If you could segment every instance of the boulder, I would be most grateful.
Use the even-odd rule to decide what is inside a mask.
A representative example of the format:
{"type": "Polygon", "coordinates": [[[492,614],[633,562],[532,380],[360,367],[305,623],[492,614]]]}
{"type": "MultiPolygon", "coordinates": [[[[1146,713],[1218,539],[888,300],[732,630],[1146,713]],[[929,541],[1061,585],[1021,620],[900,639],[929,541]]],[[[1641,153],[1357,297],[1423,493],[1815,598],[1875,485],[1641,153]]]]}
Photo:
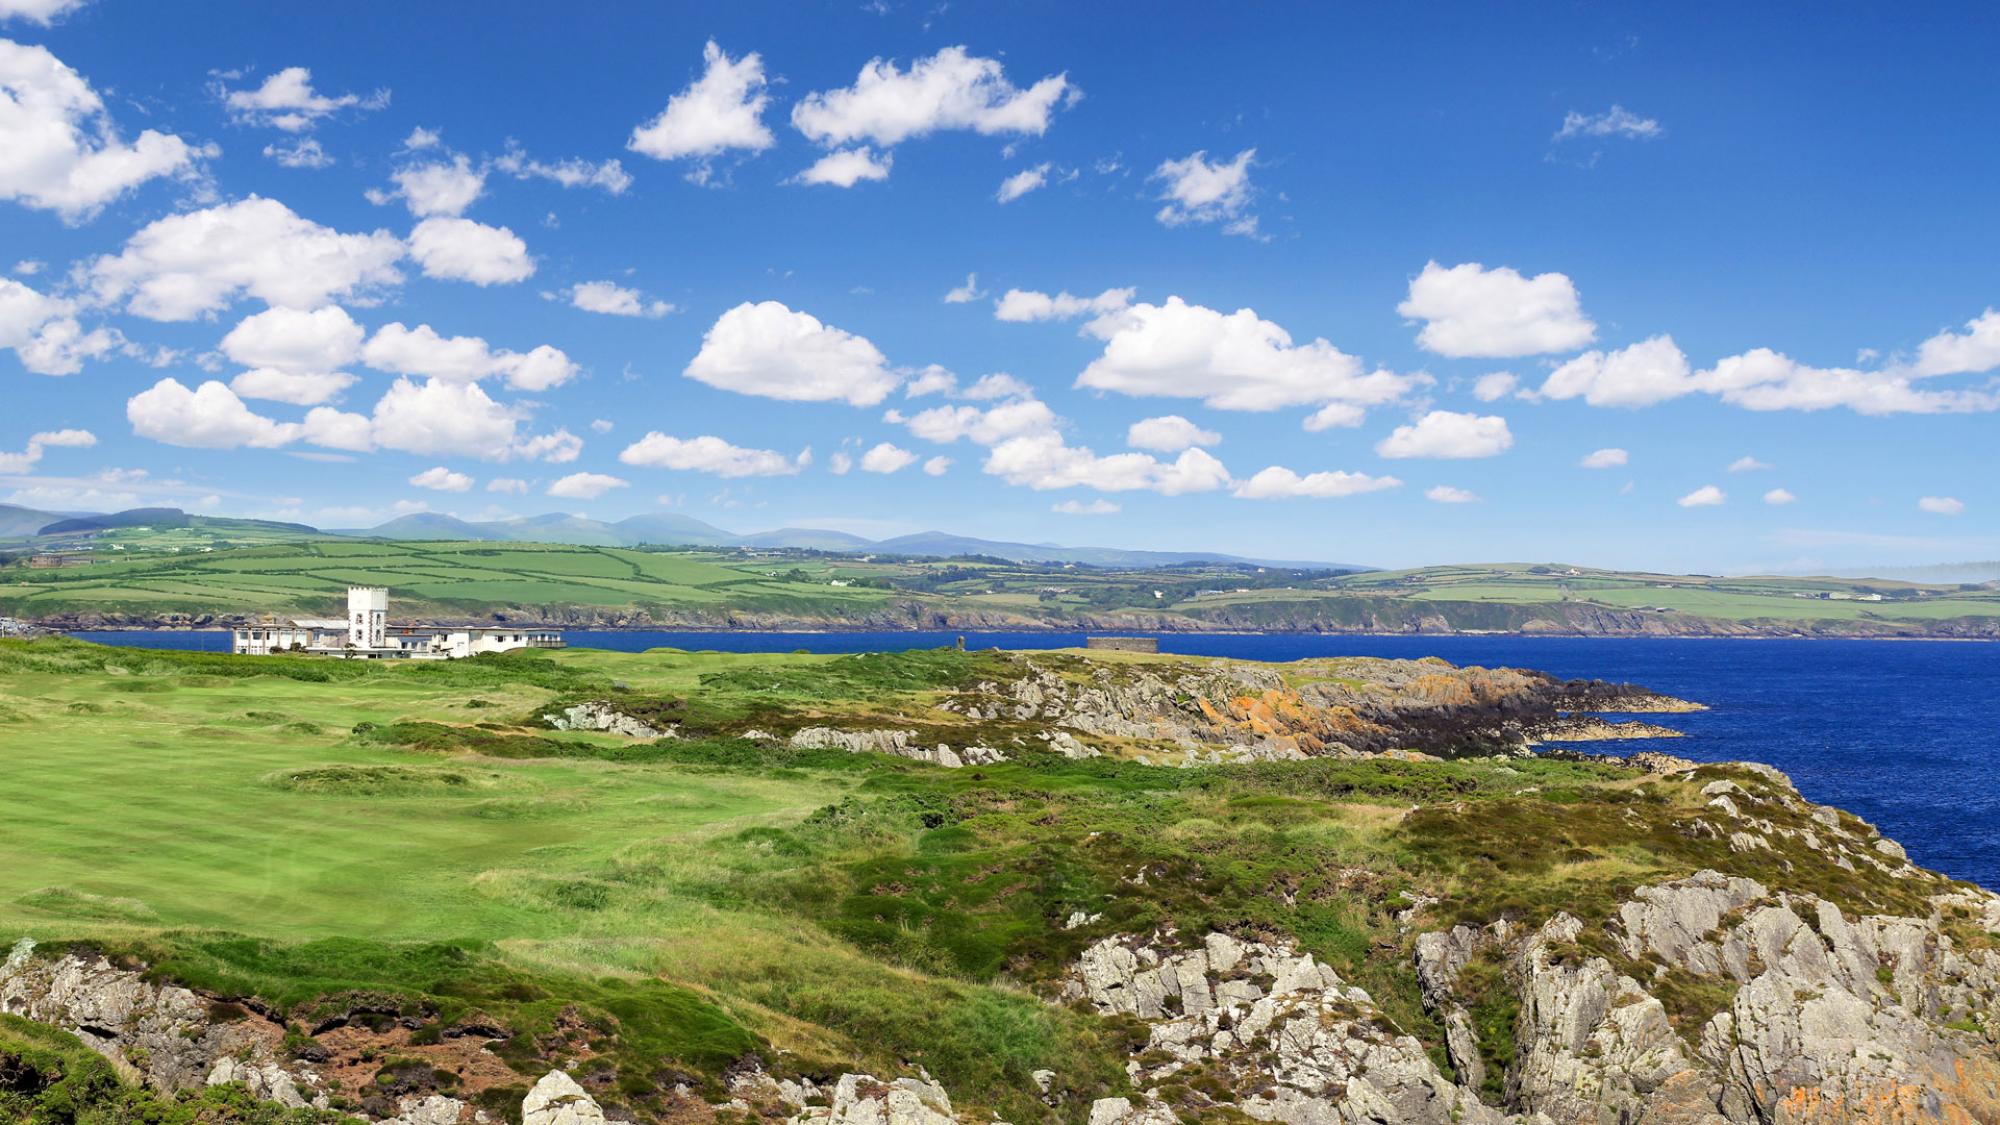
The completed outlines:
{"type": "Polygon", "coordinates": [[[423,1098],[403,1098],[399,1103],[397,1116],[385,1119],[381,1125],[455,1125],[466,1111],[466,1104],[458,1099],[443,1095],[431,1095],[423,1098]]]}
{"type": "Polygon", "coordinates": [[[604,1125],[605,1116],[598,1104],[572,1077],[562,1070],[553,1070],[538,1081],[523,1100],[521,1125],[604,1125]]]}
{"type": "Polygon", "coordinates": [[[225,1057],[217,1060],[206,1079],[206,1085],[213,1086],[239,1082],[255,1097],[293,1108],[301,1108],[308,1104],[307,1099],[301,1095],[293,1076],[276,1064],[271,1062],[259,1063],[240,1061],[233,1057],[225,1057]]]}
{"type": "Polygon", "coordinates": [[[958,1125],[950,1100],[943,1089],[927,1079],[901,1078],[887,1082],[865,1074],[845,1074],[835,1083],[830,1106],[807,1108],[790,1119],[796,1125],[812,1122],[824,1125],[958,1125]]]}
{"type": "Polygon", "coordinates": [[[591,701],[574,705],[557,712],[544,713],[543,719],[552,729],[607,732],[637,739],[679,738],[678,731],[673,727],[660,728],[632,716],[619,712],[607,701],[591,701]]]}

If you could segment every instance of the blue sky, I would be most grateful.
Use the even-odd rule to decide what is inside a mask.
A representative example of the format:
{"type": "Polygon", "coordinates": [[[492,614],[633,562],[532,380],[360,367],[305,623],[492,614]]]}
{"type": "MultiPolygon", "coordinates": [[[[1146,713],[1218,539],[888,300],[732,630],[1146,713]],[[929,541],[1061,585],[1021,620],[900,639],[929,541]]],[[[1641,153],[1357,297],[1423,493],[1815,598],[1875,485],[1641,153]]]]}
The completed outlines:
{"type": "Polygon", "coordinates": [[[883,536],[935,527],[982,536],[1403,565],[1516,558],[1704,571],[1962,560],[2000,555],[1992,445],[2000,425],[2000,225],[1992,219],[2000,19],[1977,4],[1934,6],[1919,24],[1892,7],[1837,4],[1797,13],[1719,5],[1160,6],[911,4],[484,5],[476,19],[431,5],[295,6],[0,0],[0,381],[0,500],[62,510],[149,504],[355,527],[421,508],[483,519],[559,510],[610,518],[669,509],[739,530],[812,524],[883,536]]]}

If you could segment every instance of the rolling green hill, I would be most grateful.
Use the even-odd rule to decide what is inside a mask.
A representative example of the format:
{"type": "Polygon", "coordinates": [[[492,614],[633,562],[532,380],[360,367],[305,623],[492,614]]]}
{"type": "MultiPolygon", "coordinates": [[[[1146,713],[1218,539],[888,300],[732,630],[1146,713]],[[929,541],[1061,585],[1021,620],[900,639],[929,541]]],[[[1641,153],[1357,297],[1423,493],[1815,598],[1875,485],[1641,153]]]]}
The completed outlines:
{"type": "Polygon", "coordinates": [[[810,616],[862,611],[886,598],[882,591],[836,587],[811,579],[775,577],[689,555],[604,548],[487,542],[388,542],[320,539],[277,546],[172,554],[127,552],[121,557],[102,552],[88,565],[43,570],[21,563],[0,570],[0,614],[37,619],[164,619],[326,614],[340,605],[350,584],[391,587],[399,615],[452,619],[485,618],[497,613],[565,620],[646,611],[704,617],[720,610],[810,616]]]}
{"type": "Polygon", "coordinates": [[[388,586],[399,618],[422,620],[509,620],[600,627],[1185,630],[1389,633],[1526,633],[1602,635],[1891,636],[2000,637],[2000,588],[1824,578],[1727,578],[1628,573],[1546,564],[1472,565],[1358,574],[1220,563],[1139,569],[977,560],[871,559],[776,549],[723,548],[663,550],[482,541],[375,541],[322,537],[218,549],[192,546],[200,528],[128,532],[59,568],[22,560],[0,568],[0,614],[66,627],[161,624],[210,625],[267,615],[320,615],[336,610],[351,583],[388,586]]]}

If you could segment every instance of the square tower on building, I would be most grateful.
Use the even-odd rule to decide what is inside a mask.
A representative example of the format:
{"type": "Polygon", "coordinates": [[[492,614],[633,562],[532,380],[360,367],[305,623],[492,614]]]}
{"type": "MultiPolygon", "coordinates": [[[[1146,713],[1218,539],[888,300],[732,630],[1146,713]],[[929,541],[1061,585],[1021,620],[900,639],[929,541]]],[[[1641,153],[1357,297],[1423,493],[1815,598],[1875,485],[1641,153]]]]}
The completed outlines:
{"type": "Polygon", "coordinates": [[[348,589],[348,643],[350,647],[379,649],[387,646],[387,614],[388,592],[387,588],[355,586],[348,589]]]}

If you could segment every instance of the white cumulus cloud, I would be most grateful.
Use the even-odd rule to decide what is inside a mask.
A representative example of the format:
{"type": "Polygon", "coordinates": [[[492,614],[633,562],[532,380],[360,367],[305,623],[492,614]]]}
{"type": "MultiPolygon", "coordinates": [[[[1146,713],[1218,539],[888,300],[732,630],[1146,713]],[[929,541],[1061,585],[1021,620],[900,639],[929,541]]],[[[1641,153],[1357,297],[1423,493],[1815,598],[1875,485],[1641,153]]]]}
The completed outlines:
{"type": "Polygon", "coordinates": [[[318,406],[308,412],[301,426],[300,437],[308,443],[326,448],[357,452],[367,452],[375,447],[372,421],[368,415],[342,411],[326,406],[318,406]]]}
{"type": "Polygon", "coordinates": [[[409,477],[409,483],[417,487],[444,492],[467,492],[474,486],[475,482],[471,476],[451,470],[443,466],[437,466],[409,477]]]}
{"type": "Polygon", "coordinates": [[[2000,310],[1990,308],[1966,323],[1964,332],[1942,331],[1921,343],[1913,368],[1914,374],[1921,377],[1986,372],[2000,366],[2000,310]]]}
{"type": "Polygon", "coordinates": [[[1612,447],[1599,449],[1583,457],[1579,463],[1582,468],[1597,470],[1626,466],[1629,462],[1629,453],[1625,449],[1612,447]]]}
{"type": "Polygon", "coordinates": [[[636,289],[620,286],[610,281],[601,280],[580,283],[569,288],[567,294],[571,305],[580,310],[596,313],[629,317],[656,318],[662,317],[674,311],[675,306],[665,301],[648,299],[636,289]]]}
{"type": "Polygon", "coordinates": [[[659,114],[635,128],[628,141],[629,149],[659,160],[693,159],[698,161],[688,177],[700,184],[711,176],[711,160],[733,150],[760,152],[774,145],[774,137],[761,119],[769,102],[762,59],[755,51],[734,60],[712,39],[704,46],[704,74],[672,98],[659,114]]]}
{"type": "Polygon", "coordinates": [[[310,129],[322,119],[343,109],[356,108],[367,110],[378,109],[389,104],[389,91],[380,89],[365,97],[351,93],[334,96],[323,95],[312,87],[310,69],[294,65],[275,72],[255,89],[224,90],[224,104],[238,121],[275,128],[288,132],[300,132],[310,129]]]}
{"type": "Polygon", "coordinates": [[[579,472],[564,476],[552,482],[546,490],[546,494],[553,497],[588,500],[595,499],[612,489],[628,487],[630,482],[607,474],[588,472],[579,472]]]}
{"type": "Polygon", "coordinates": [[[517,455],[515,438],[521,415],[517,409],[492,400],[477,383],[430,379],[420,382],[400,376],[376,404],[372,420],[372,441],[384,448],[421,454],[466,456],[489,460],[504,460],[517,455]]]}
{"type": "Polygon", "coordinates": [[[1302,428],[1309,432],[1320,432],[1335,428],[1354,428],[1360,426],[1366,419],[1366,409],[1350,402],[1334,402],[1327,404],[1302,420],[1302,428]]]}
{"type": "Polygon", "coordinates": [[[423,220],[410,234],[409,251],[428,278],[469,281],[481,286],[520,282],[535,273],[535,260],[528,254],[526,244],[508,228],[489,226],[469,219],[450,217],[434,217],[423,220]]]}
{"type": "Polygon", "coordinates": [[[41,459],[47,449],[55,447],[84,448],[95,446],[98,440],[92,432],[81,429],[64,429],[62,430],[37,432],[31,436],[21,453],[0,453],[0,473],[23,474],[30,472],[41,459]]]}
{"type": "Polygon", "coordinates": [[[746,302],[723,313],[704,336],[702,347],[684,371],[685,376],[725,390],[789,401],[844,401],[857,406],[874,406],[899,385],[902,376],[889,369],[884,355],[866,338],[843,331],[773,300],[754,304],[746,302]]]}
{"type": "Polygon", "coordinates": [[[789,458],[775,451],[740,447],[712,435],[683,439],[652,431],[622,451],[618,460],[632,466],[703,472],[729,478],[790,475],[798,473],[810,460],[809,450],[789,458]]]}
{"type": "Polygon", "coordinates": [[[1383,370],[1366,371],[1360,361],[1321,338],[1297,345],[1285,330],[1246,308],[1227,314],[1170,296],[1164,305],[1136,304],[1117,316],[1102,318],[1087,327],[1106,340],[1105,351],[1078,376],[1075,386],[1130,395],[1196,398],[1217,409],[1268,410],[1287,406],[1331,402],[1368,406],[1397,401],[1423,380],[1383,370]]]}
{"type": "Polygon", "coordinates": [[[1686,508],[1718,506],[1726,502],[1726,493],[1715,485],[1705,485],[1681,497],[1677,502],[1679,506],[1686,508]]]}
{"type": "Polygon", "coordinates": [[[331,372],[357,359],[366,331],[339,305],[329,305],[312,311],[278,306],[246,317],[221,340],[220,349],[229,359],[246,367],[267,367],[289,372],[331,372]]]}
{"type": "Polygon", "coordinates": [[[11,19],[20,19],[46,27],[88,4],[91,0],[0,0],[0,20],[11,19]]]}
{"type": "Polygon", "coordinates": [[[1221,434],[1203,429],[1187,418],[1176,414],[1142,419],[1128,427],[1127,441],[1132,447],[1163,452],[1177,452],[1190,447],[1215,445],[1221,441],[1221,434]]]}
{"type": "Polygon", "coordinates": [[[310,406],[330,402],[358,380],[355,376],[342,372],[320,371],[294,371],[260,366],[243,372],[232,378],[229,386],[240,397],[310,406]]]}
{"type": "Polygon", "coordinates": [[[1783,506],[1796,502],[1797,496],[1785,488],[1779,487],[1767,491],[1763,496],[1764,503],[1773,506],[1783,506]]]}
{"type": "Polygon", "coordinates": [[[1413,423],[1400,426],[1375,446],[1379,455],[1391,459],[1414,458],[1467,459],[1495,456],[1511,448],[1514,439],[1504,418],[1432,409],[1413,423]]]}
{"type": "Polygon", "coordinates": [[[474,167],[464,154],[456,154],[449,160],[419,162],[399,168],[390,175],[397,189],[381,199],[401,198],[411,214],[419,218],[438,216],[455,217],[463,214],[484,192],[486,176],[484,169],[474,167]]]}
{"type": "Polygon", "coordinates": [[[1427,351],[1456,358],[1500,358],[1572,351],[1595,339],[1595,324],[1583,313],[1576,289],[1567,275],[1551,272],[1529,278],[1506,266],[1489,270],[1479,263],[1466,263],[1446,268],[1431,260],[1409,285],[1407,297],[1396,309],[1406,319],[1425,322],[1416,342],[1427,351]]]}
{"type": "Polygon", "coordinates": [[[1505,397],[1516,390],[1519,384],[1519,378],[1511,372],[1496,372],[1479,377],[1473,384],[1472,395],[1481,402],[1493,402],[1505,397]]]}
{"type": "Polygon", "coordinates": [[[1686,358],[1670,336],[1659,335],[1611,352],[1589,351],[1565,363],[1549,374],[1539,392],[1544,397],[1561,401],[1582,397],[1589,405],[1611,407],[1642,407],[1677,398],[1699,389],[1686,358]]]}
{"type": "Polygon", "coordinates": [[[1182,159],[1162,161],[1149,178],[1162,182],[1161,205],[1154,218],[1169,227],[1197,223],[1223,223],[1226,233],[1257,235],[1257,218],[1245,213],[1254,195],[1249,173],[1257,151],[1253,148],[1244,150],[1227,163],[1209,161],[1205,150],[1197,151],[1182,159]]]}
{"type": "Polygon", "coordinates": [[[968,130],[987,135],[1041,135],[1046,131],[1053,109],[1073,91],[1065,75],[1046,76],[1024,90],[1011,85],[999,60],[973,56],[963,46],[951,46],[901,69],[892,61],[876,58],[863,67],[853,86],[808,94],[795,105],[790,118],[795,128],[811,140],[831,148],[867,141],[885,148],[941,130],[968,130]]]}
{"type": "Polygon", "coordinates": [[[1916,385],[1908,374],[1895,370],[1864,371],[1846,368],[1817,368],[1770,349],[1760,348],[1724,359],[1698,377],[1699,389],[1717,394],[1725,401],[1756,411],[1792,410],[1815,411],[1842,407],[1864,415],[1923,414],[1982,412],[2000,409],[2000,392],[1967,388],[1931,390],[1916,385]]]}
{"type": "Polygon", "coordinates": [[[1124,453],[1099,457],[1087,447],[1069,447],[1059,433],[1050,431],[1006,439],[991,448],[983,470],[1012,484],[1039,490],[1086,487],[1109,492],[1147,490],[1169,495],[1216,490],[1228,486],[1231,478],[1222,463],[1202,449],[1187,449],[1172,461],[1163,461],[1148,454],[1124,453]]]}
{"type": "Polygon", "coordinates": [[[1594,406],[1643,407],[1698,393],[1713,395],[1730,404],[1757,411],[1846,409],[1870,416],[1988,412],[2000,410],[2000,393],[1989,387],[1930,387],[1922,382],[1934,374],[1958,374],[1979,363],[1983,318],[1970,323],[1966,334],[1947,333],[1926,342],[1916,366],[1892,365],[1871,370],[1813,366],[1766,347],[1721,358],[1710,369],[1695,371],[1670,336],[1656,336],[1613,352],[1587,351],[1552,371],[1538,392],[1540,397],[1558,400],[1580,398],[1594,406]]]}
{"type": "Polygon", "coordinates": [[[863,181],[886,181],[893,163],[893,154],[885,151],[878,155],[868,146],[858,148],[838,150],[825,155],[793,178],[793,182],[811,185],[822,185],[850,188],[863,181]]]}
{"type": "Polygon", "coordinates": [[[1959,499],[1947,496],[1924,496],[1918,500],[1917,507],[1924,512],[1937,515],[1956,516],[1964,512],[1966,505],[1959,499]]]}
{"type": "Polygon", "coordinates": [[[1478,502],[1480,498],[1474,492],[1453,486],[1439,484],[1425,491],[1425,498],[1438,503],[1451,504],[1462,504],[1478,502]]]}
{"type": "MultiPolygon", "coordinates": [[[[36,209],[54,211],[67,223],[82,223],[114,200],[149,180],[190,170],[198,157],[211,153],[175,136],[148,129],[129,144],[121,140],[102,100],[85,79],[43,47],[0,39],[0,197],[36,209]]],[[[33,7],[21,11],[36,19],[33,7]]],[[[42,7],[51,16],[60,9],[42,7]]]]}
{"type": "Polygon", "coordinates": [[[1362,472],[1324,471],[1301,475],[1286,467],[1271,466],[1236,484],[1232,495],[1244,499],[1337,498],[1397,488],[1403,483],[1393,476],[1373,476],[1362,472]]]}
{"type": "Polygon", "coordinates": [[[1083,317],[1102,317],[1120,312],[1129,306],[1136,292],[1134,287],[1107,289],[1093,297],[1079,297],[1063,291],[1054,295],[1032,290],[1011,289],[995,302],[995,318],[1002,321],[1025,322],[1068,320],[1083,317]]]}
{"type": "Polygon", "coordinates": [[[241,294],[278,306],[310,309],[342,297],[364,293],[402,281],[396,265],[405,252],[402,242],[386,231],[347,235],[300,217],[279,201],[255,197],[159,219],[133,234],[119,255],[99,257],[89,268],[89,280],[98,298],[107,303],[122,301],[130,312],[153,320],[182,321],[225,308],[241,294]]]}
{"type": "Polygon", "coordinates": [[[58,376],[77,373],[85,361],[100,358],[114,351],[123,340],[115,331],[102,328],[85,331],[75,315],[80,306],[73,300],[48,296],[12,279],[0,278],[0,348],[13,348],[24,367],[33,373],[58,376]]]}
{"type": "Polygon", "coordinates": [[[916,454],[887,442],[881,442],[867,450],[860,458],[858,464],[863,471],[880,474],[892,474],[915,463],[919,458],[916,454]]]}
{"type": "Polygon", "coordinates": [[[563,351],[544,344],[524,353],[491,348],[484,338],[471,336],[444,337],[426,323],[412,329],[397,321],[379,328],[362,349],[361,358],[368,366],[385,372],[426,377],[449,382],[471,382],[497,375],[503,376],[511,388],[539,393],[560,385],[578,373],[578,367],[563,351]]]}
{"type": "Polygon", "coordinates": [[[1762,461],[1753,456],[1746,455],[1735,460],[1726,468],[1729,473],[1738,473],[1768,470],[1774,467],[1770,464],[1762,461]]]}
{"type": "Polygon", "coordinates": [[[941,444],[949,444],[963,438],[981,445],[992,446],[1016,437],[1053,434],[1058,426],[1058,418],[1046,404],[1034,398],[1022,398],[984,409],[967,405],[935,407],[901,420],[915,437],[941,444]]]}
{"type": "Polygon", "coordinates": [[[243,447],[272,448],[286,444],[299,436],[299,427],[253,413],[223,382],[207,381],[191,390],[174,378],[166,378],[128,399],[126,413],[136,435],[171,445],[196,448],[227,449],[243,447]]]}

